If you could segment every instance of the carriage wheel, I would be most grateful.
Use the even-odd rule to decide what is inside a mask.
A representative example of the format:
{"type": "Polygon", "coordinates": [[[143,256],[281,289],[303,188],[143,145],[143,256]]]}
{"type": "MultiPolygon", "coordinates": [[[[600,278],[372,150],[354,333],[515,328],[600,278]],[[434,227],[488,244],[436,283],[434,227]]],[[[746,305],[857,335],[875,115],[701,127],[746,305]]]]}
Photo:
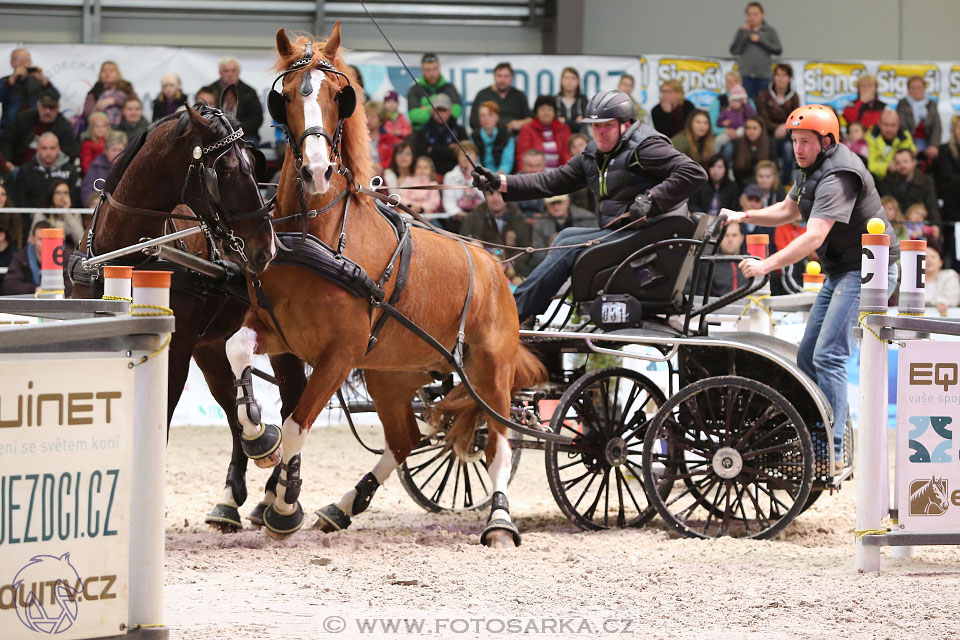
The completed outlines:
{"type": "Polygon", "coordinates": [[[545,462],[549,486],[559,507],[574,524],[586,530],[642,525],[655,514],[645,495],[641,469],[644,436],[651,420],[665,400],[663,393],[650,379],[633,370],[616,367],[592,371],[577,379],[561,397],[551,420],[552,431],[575,438],[573,445],[545,444],[545,462]]]}
{"type": "MultiPolygon", "coordinates": [[[[484,508],[489,505],[492,494],[492,483],[488,473],[484,457],[487,440],[487,426],[483,422],[477,429],[474,439],[470,461],[460,461],[452,450],[444,450],[443,431],[421,441],[399,468],[399,476],[402,486],[418,505],[431,512],[475,510],[484,508]]],[[[511,441],[512,453],[510,480],[511,482],[518,468],[521,452],[518,442],[511,441]]]]}
{"type": "Polygon", "coordinates": [[[656,482],[666,483],[666,491],[647,492],[648,500],[671,527],[688,537],[711,538],[725,536],[767,539],[782,530],[802,509],[808,500],[813,478],[813,450],[810,435],[801,417],[782,395],[761,382],[737,376],[718,376],[694,382],[668,400],[655,417],[645,439],[643,450],[643,472],[646,485],[656,482]]]}

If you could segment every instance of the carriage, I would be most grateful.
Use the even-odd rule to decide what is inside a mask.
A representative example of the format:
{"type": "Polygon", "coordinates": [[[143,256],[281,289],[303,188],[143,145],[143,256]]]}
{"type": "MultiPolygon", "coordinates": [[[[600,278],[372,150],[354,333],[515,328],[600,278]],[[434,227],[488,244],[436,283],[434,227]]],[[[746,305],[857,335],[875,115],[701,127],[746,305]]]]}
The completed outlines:
{"type": "MultiPolygon", "coordinates": [[[[651,219],[621,239],[584,251],[576,262],[569,286],[536,330],[521,330],[521,339],[547,364],[548,383],[513,396],[512,418],[570,437],[570,443],[547,442],[531,437],[513,436],[512,473],[516,470],[523,449],[543,449],[548,483],[559,507],[574,524],[586,530],[643,525],[657,515],[683,536],[710,538],[724,535],[765,538],[775,535],[826,491],[835,490],[853,471],[853,433],[846,421],[842,469],[832,462],[834,415],[820,388],[796,366],[796,345],[763,333],[715,330],[711,314],[747,298],[762,288],[766,280],[752,280],[720,298],[710,297],[713,269],[743,259],[715,253],[723,232],[722,219],[700,214],[674,213],[651,219]],[[644,371],[658,369],[657,382],[644,371]]],[[[475,436],[474,457],[462,461],[443,444],[444,432],[427,424],[433,402],[454,386],[452,375],[421,390],[415,405],[427,435],[399,469],[401,485],[418,504],[429,511],[483,509],[490,503],[490,489],[482,456],[487,435],[482,427],[475,436]]],[[[346,414],[374,410],[362,390],[362,376],[344,384],[341,397],[346,414]]]]}

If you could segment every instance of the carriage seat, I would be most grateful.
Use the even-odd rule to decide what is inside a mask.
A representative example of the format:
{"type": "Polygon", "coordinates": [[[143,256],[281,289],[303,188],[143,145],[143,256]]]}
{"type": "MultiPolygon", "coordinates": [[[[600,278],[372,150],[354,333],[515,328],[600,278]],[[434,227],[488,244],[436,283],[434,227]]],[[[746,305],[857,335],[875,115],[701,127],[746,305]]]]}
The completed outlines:
{"type": "MultiPolygon", "coordinates": [[[[587,302],[596,298],[616,268],[638,250],[656,242],[677,238],[689,238],[704,241],[712,216],[698,213],[688,213],[684,206],[670,212],[651,218],[638,226],[637,230],[617,239],[584,250],[577,258],[571,276],[571,292],[576,302],[587,302]]],[[[693,268],[696,245],[667,245],[635,259],[619,273],[604,294],[629,294],[641,303],[644,316],[679,313],[682,308],[684,291],[693,268]]]]}

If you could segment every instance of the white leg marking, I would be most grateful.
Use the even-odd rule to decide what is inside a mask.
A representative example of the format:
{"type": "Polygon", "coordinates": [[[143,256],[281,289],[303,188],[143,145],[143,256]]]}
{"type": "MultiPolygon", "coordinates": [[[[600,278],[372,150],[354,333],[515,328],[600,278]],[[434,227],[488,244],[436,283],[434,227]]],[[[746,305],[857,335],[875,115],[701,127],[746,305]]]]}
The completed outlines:
{"type": "MultiPolygon", "coordinates": [[[[253,357],[257,344],[257,332],[247,327],[243,327],[226,341],[226,352],[234,377],[239,379],[246,367],[253,365],[253,357]]],[[[241,405],[237,407],[237,417],[245,436],[249,438],[256,436],[260,429],[260,425],[252,423],[248,418],[245,406],[241,405]]],[[[239,398],[243,396],[242,388],[237,388],[236,397],[239,398]]]]}
{"type": "MultiPolygon", "coordinates": [[[[282,462],[286,465],[295,454],[300,453],[304,447],[308,431],[301,429],[299,424],[289,417],[283,422],[282,433],[282,462]]],[[[285,501],[286,487],[278,483],[276,499],[274,503],[274,508],[278,513],[287,514],[292,513],[295,509],[295,503],[291,504],[285,501]]],[[[283,469],[280,473],[281,480],[287,480],[287,471],[283,469]]]]}
{"type": "MultiPolygon", "coordinates": [[[[506,495],[507,488],[510,477],[510,473],[512,461],[512,454],[510,444],[508,439],[503,433],[497,433],[496,438],[496,447],[494,456],[488,468],[488,472],[491,478],[493,491],[498,491],[502,492],[506,495]]],[[[497,519],[503,519],[511,522],[509,514],[500,508],[491,513],[490,520],[497,519]]]]}
{"type": "MultiPolygon", "coordinates": [[[[385,447],[385,452],[381,456],[372,471],[373,474],[377,479],[381,486],[394,470],[399,466],[393,454],[389,449],[385,447]]],[[[352,507],[357,494],[356,489],[350,489],[340,500],[337,505],[341,510],[349,516],[353,516],[352,507]]]]}
{"type": "MultiPolygon", "coordinates": [[[[308,186],[308,190],[315,194],[325,193],[329,187],[329,180],[326,174],[330,166],[329,156],[330,152],[327,141],[322,136],[310,135],[304,142],[304,164],[313,176],[313,182],[308,186]]],[[[311,70],[310,75],[311,85],[313,90],[309,95],[303,97],[305,130],[315,126],[321,127],[333,136],[333,129],[324,126],[324,115],[318,101],[318,91],[325,78],[324,72],[317,70],[311,70]]]]}
{"type": "Polygon", "coordinates": [[[239,506],[234,500],[233,491],[230,486],[225,486],[222,494],[220,502],[236,508],[239,506]]]}

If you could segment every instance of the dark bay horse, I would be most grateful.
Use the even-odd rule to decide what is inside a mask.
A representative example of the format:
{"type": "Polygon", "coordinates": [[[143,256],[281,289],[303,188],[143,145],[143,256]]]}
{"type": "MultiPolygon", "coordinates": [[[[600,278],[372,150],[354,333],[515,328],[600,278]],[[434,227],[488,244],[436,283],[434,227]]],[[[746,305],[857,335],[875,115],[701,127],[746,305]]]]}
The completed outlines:
{"type": "MultiPolygon", "coordinates": [[[[195,226],[203,220],[211,230],[224,229],[218,222],[232,222],[241,239],[257,241],[258,250],[234,250],[242,246],[234,241],[223,243],[230,257],[251,272],[261,271],[272,258],[276,247],[268,212],[237,222],[238,212],[254,212],[265,206],[259,192],[251,154],[237,135],[235,87],[224,90],[220,110],[189,108],[160,122],[131,143],[118,158],[103,188],[112,198],[102,200],[88,234],[80,249],[90,255],[98,255],[172,232],[195,226]],[[197,220],[170,218],[166,211],[197,220]]],[[[191,355],[202,372],[213,396],[226,413],[233,438],[233,448],[223,494],[206,521],[226,531],[242,528],[238,508],[247,497],[245,478],[247,457],[242,450],[241,430],[236,418],[233,377],[225,352],[225,342],[240,326],[249,305],[242,285],[238,296],[211,279],[181,269],[175,271],[170,303],[176,318],[176,329],[169,348],[168,424],[185,386],[191,355]]],[[[278,354],[270,359],[280,386],[284,416],[291,412],[306,382],[302,363],[290,355],[278,354]]],[[[98,297],[102,294],[102,280],[90,280],[78,266],[70,270],[75,279],[73,298],[98,297]]],[[[210,248],[201,233],[174,245],[196,256],[210,260],[210,248]]],[[[130,255],[117,262],[151,265],[143,255],[130,255]]]]}
{"type": "MultiPolygon", "coordinates": [[[[437,374],[452,371],[447,361],[395,320],[388,320],[369,352],[371,328],[382,314],[365,297],[357,297],[308,270],[275,262],[259,278],[273,307],[272,312],[253,302],[242,327],[227,343],[227,353],[238,381],[238,416],[247,439],[265,441],[265,450],[282,437],[281,474],[276,498],[263,515],[268,534],[282,538],[302,526],[304,515],[298,500],[301,485],[299,456],[315,418],[354,368],[362,369],[385,432],[386,451],[371,471],[336,503],[320,509],[318,525],[328,531],[341,529],[368,506],[374,492],[422,439],[410,403],[417,391],[437,374]],[[314,368],[302,397],[280,429],[258,423],[256,402],[243,388],[254,354],[273,354],[291,351],[314,368]]],[[[268,103],[274,119],[288,126],[290,141],[279,181],[275,218],[301,213],[297,181],[301,181],[307,207],[323,212],[309,219],[309,233],[333,248],[340,244],[345,205],[349,204],[349,217],[345,227],[345,257],[361,266],[374,282],[381,278],[399,244],[393,226],[375,210],[373,199],[355,192],[356,184],[369,185],[372,170],[364,109],[356,104],[355,79],[340,55],[339,23],[326,42],[313,43],[303,36],[291,43],[282,29],[277,33],[279,87],[268,103]],[[349,168],[350,182],[338,169],[349,168]]],[[[465,305],[465,368],[479,395],[501,415],[509,415],[511,391],[543,380],[545,372],[536,357],[519,344],[517,311],[505,275],[487,252],[418,227],[413,230],[406,286],[394,306],[449,349],[457,343],[465,305]]],[[[493,486],[493,507],[481,541],[492,546],[516,546],[521,538],[511,519],[506,494],[512,456],[505,428],[492,420],[485,455],[493,486]]],[[[446,438],[458,454],[468,451],[482,410],[457,387],[438,408],[456,415],[446,438]]],[[[382,286],[388,300],[397,285],[397,275],[382,286]]],[[[277,229],[299,230],[301,222],[288,222],[277,229]]]]}

